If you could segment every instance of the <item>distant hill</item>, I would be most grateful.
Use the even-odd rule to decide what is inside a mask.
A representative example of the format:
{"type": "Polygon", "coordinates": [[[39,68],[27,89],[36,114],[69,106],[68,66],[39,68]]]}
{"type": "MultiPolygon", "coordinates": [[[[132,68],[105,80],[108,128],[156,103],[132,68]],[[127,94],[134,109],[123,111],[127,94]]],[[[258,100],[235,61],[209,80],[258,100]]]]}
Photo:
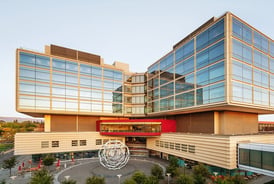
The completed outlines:
{"type": "Polygon", "coordinates": [[[35,121],[44,122],[44,119],[42,118],[29,118],[15,117],[1,117],[0,115],[0,122],[1,120],[7,122],[12,122],[16,120],[19,122],[28,121],[35,121]]]}

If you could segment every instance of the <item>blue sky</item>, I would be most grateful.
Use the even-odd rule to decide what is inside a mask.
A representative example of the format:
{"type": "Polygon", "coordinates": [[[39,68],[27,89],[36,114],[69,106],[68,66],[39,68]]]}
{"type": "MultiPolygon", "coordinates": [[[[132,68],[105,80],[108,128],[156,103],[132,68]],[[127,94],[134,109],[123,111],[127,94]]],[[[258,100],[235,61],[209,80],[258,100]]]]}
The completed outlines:
{"type": "MultiPolygon", "coordinates": [[[[55,44],[100,55],[105,59],[105,63],[111,64],[115,61],[121,61],[130,64],[130,70],[136,72],[145,72],[148,66],[172,49],[172,46],[213,16],[219,17],[227,11],[229,11],[233,13],[270,37],[274,39],[274,12],[273,14],[274,0],[268,0],[185,0],[112,0],[36,0],[1,0],[0,5],[0,83],[2,88],[0,98],[0,116],[16,116],[25,117],[25,115],[15,112],[15,50],[20,47],[43,52],[44,45],[55,44]]],[[[274,120],[274,115],[259,119],[266,120],[274,120]]]]}

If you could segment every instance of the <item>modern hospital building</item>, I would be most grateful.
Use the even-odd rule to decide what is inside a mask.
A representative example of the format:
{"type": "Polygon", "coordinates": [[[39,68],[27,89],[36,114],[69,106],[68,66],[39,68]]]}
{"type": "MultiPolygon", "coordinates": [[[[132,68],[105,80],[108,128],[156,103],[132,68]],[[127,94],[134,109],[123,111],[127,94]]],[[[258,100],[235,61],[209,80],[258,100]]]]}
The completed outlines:
{"type": "Polygon", "coordinates": [[[52,153],[60,157],[84,157],[96,151],[109,140],[117,139],[123,141],[129,148],[132,156],[156,156],[167,160],[169,156],[175,156],[189,164],[199,162],[228,172],[233,171],[237,168],[268,175],[274,176],[274,134],[258,132],[258,114],[274,114],[274,43],[272,39],[236,16],[229,12],[217,18],[213,17],[173,46],[170,52],[153,62],[144,73],[130,73],[128,64],[115,62],[111,65],[105,63],[101,56],[55,45],[45,46],[45,53],[22,49],[17,49],[16,56],[16,111],[35,117],[43,117],[45,122],[44,133],[17,133],[15,137],[15,155],[35,155],[52,153]]]}

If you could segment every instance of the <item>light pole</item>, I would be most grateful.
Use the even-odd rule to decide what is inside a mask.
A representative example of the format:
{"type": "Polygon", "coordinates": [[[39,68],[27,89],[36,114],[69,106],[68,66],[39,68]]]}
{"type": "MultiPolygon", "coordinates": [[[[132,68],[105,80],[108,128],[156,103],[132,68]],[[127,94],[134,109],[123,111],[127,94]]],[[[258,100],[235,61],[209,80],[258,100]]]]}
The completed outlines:
{"type": "Polygon", "coordinates": [[[168,178],[168,184],[169,184],[170,177],[171,173],[167,173],[167,178],[168,176],[167,180],[168,178]]]}
{"type": "Polygon", "coordinates": [[[120,179],[122,175],[123,174],[119,174],[117,175],[118,179],[118,184],[120,184],[120,179]]]}
{"type": "Polygon", "coordinates": [[[70,177],[71,176],[68,175],[64,176],[65,180],[68,181],[70,177]]]}

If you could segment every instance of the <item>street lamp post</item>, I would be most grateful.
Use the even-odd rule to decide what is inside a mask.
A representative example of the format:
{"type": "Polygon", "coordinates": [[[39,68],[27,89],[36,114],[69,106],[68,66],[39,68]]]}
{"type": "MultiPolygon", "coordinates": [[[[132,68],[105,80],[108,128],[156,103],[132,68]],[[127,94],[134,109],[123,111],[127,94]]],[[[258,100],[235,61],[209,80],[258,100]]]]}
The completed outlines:
{"type": "Polygon", "coordinates": [[[168,178],[168,184],[169,184],[170,177],[171,173],[167,173],[167,178],[168,176],[167,180],[168,178]]]}
{"type": "Polygon", "coordinates": [[[120,179],[122,175],[123,174],[119,174],[117,175],[118,179],[118,184],[120,184],[120,179]]]}

